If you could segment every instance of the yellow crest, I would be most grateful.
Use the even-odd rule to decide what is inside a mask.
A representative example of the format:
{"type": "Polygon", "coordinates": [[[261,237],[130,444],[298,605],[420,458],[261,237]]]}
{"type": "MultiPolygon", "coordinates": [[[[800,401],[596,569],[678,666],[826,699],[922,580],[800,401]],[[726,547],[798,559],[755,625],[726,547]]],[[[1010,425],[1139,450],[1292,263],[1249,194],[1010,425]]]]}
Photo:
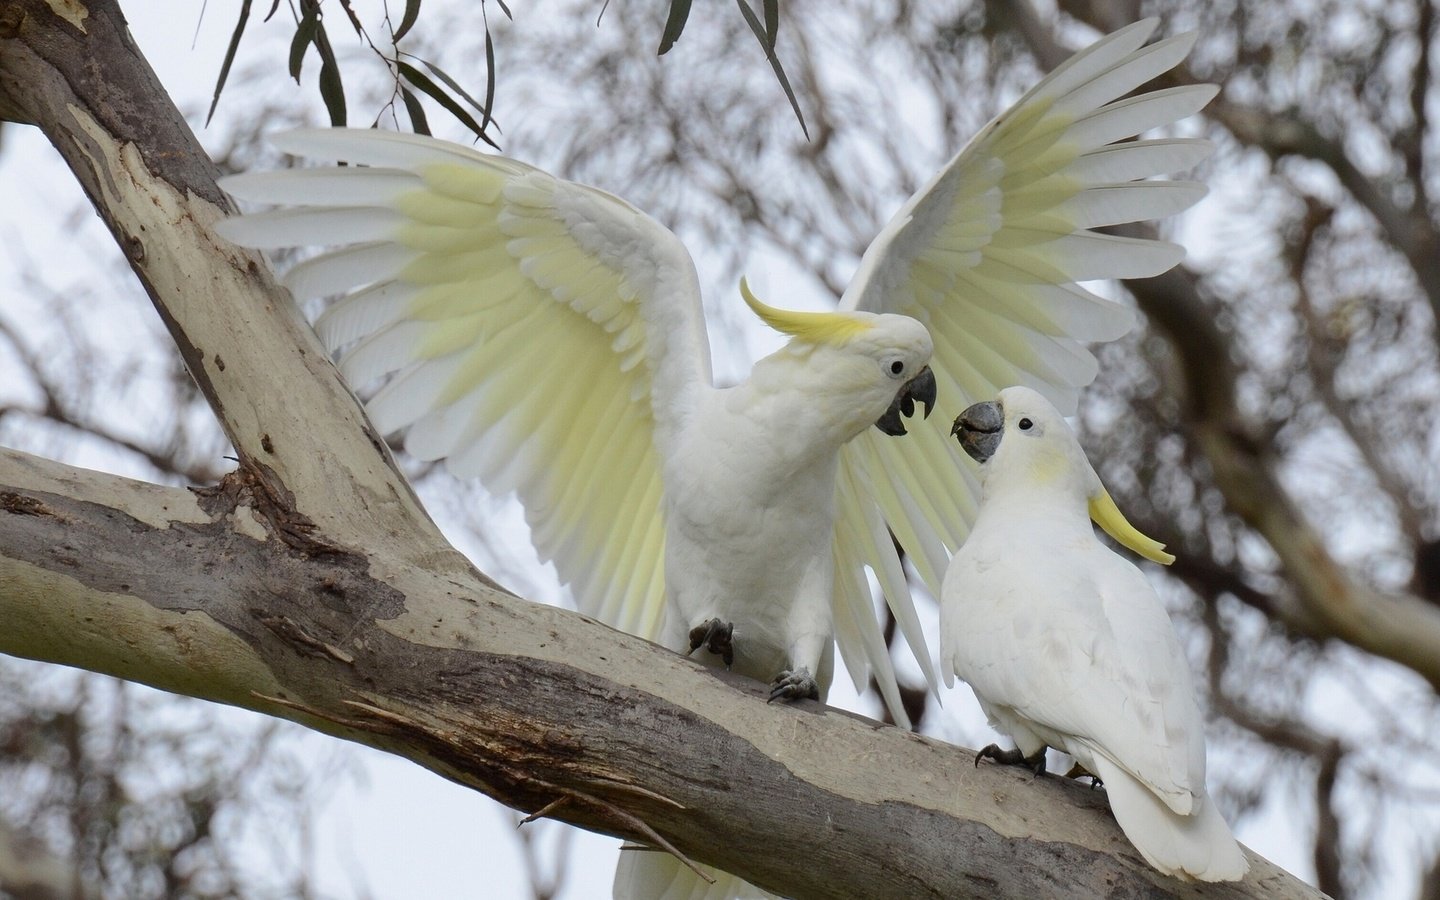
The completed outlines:
{"type": "Polygon", "coordinates": [[[872,328],[872,324],[857,317],[845,313],[803,312],[778,309],[767,305],[754,296],[743,276],[740,282],[740,291],[749,308],[767,324],[779,332],[810,343],[837,346],[847,343],[851,338],[872,328]]]}
{"type": "Polygon", "coordinates": [[[1147,559],[1165,565],[1170,565],[1177,558],[1164,550],[1164,545],[1146,536],[1133,527],[1125,518],[1107,491],[1101,488],[1099,493],[1089,498],[1089,512],[1091,517],[1102,529],[1119,543],[1147,559]]]}

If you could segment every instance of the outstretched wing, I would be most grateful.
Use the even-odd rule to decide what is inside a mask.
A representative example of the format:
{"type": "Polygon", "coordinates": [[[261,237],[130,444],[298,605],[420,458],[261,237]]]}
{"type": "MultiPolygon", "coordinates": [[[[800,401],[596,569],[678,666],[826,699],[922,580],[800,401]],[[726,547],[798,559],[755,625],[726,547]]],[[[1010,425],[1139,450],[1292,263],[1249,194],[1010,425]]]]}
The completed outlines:
{"type": "MultiPolygon", "coordinates": [[[[1116,236],[1091,229],[1171,215],[1197,202],[1206,191],[1201,184],[1143,179],[1193,166],[1210,154],[1210,142],[1198,139],[1127,140],[1149,129],[1166,125],[1199,111],[1217,91],[1213,85],[1183,86],[1124,97],[1131,91],[1177,65],[1192,47],[1194,35],[1177,36],[1142,48],[1157,24],[1152,18],[1115,32],[1070,58],[981,131],[938,175],[906,204],[866,252],[841,308],[908,314],[927,324],[935,343],[933,369],[943,407],[957,412],[1014,384],[1028,385],[1048,397],[1065,414],[1074,413],[1079,388],[1094,379],[1098,364],[1082,342],[1112,340],[1132,327],[1132,312],[1077,285],[1084,280],[1157,276],[1182,260],[1183,248],[1167,242],[1116,236]]],[[[909,436],[895,440],[868,433],[846,445],[842,464],[856,476],[839,484],[837,499],[842,517],[874,502],[925,582],[937,596],[948,556],[963,540],[974,518],[979,492],[975,469],[947,436],[949,416],[939,416],[940,425],[916,425],[909,436]]],[[[842,566],[857,569],[871,558],[895,555],[883,531],[871,543],[837,533],[836,552],[842,566]]],[[[898,586],[885,592],[902,628],[914,611],[898,586]]],[[[913,648],[924,647],[916,624],[904,631],[913,648]]]]}
{"type": "Polygon", "coordinates": [[[240,175],[223,183],[234,196],[285,207],[222,222],[221,234],[248,247],[339,246],[291,268],[284,279],[298,300],[341,295],[316,322],[316,329],[354,386],[387,379],[367,407],[381,433],[406,429],[405,448],[421,460],[444,459],[457,477],[478,476],[494,493],[517,492],[539,552],[572,587],[582,610],[616,627],[652,639],[658,636],[663,612],[663,525],[659,455],[692,392],[710,388],[710,369],[696,274],[690,258],[674,234],[621,200],[600,191],[560,180],[524,164],[427,137],[370,130],[318,129],[280,134],[275,143],[287,153],[359,165],[240,175]]]}

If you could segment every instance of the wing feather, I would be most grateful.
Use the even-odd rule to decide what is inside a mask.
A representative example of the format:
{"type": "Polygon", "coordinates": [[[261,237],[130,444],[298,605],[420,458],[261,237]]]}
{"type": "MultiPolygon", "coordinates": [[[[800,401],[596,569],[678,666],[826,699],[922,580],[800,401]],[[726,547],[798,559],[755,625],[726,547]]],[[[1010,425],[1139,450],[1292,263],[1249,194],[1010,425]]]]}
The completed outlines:
{"type": "MultiPolygon", "coordinates": [[[[871,594],[859,568],[849,567],[837,571],[833,605],[837,642],[857,691],[864,691],[868,674],[873,674],[883,699],[897,725],[908,729],[911,724],[902,702],[888,647],[875,615],[871,594]]],[[[838,506],[836,543],[860,554],[873,564],[877,577],[884,583],[898,575],[902,589],[895,595],[905,598],[896,614],[897,623],[906,634],[912,629],[920,636],[912,647],[925,647],[908,589],[904,589],[904,572],[888,571],[868,550],[874,546],[874,530],[883,526],[874,510],[856,501],[838,506]]],[[[838,475],[837,490],[841,496],[851,495],[855,490],[853,469],[842,464],[838,475]]],[[[934,679],[934,669],[927,652],[917,653],[928,680],[934,679]]]]}
{"type": "Polygon", "coordinates": [[[296,155],[346,161],[355,165],[236,176],[224,184],[235,196],[285,207],[229,220],[220,229],[235,242],[260,247],[319,245],[337,248],[292,267],[285,280],[299,299],[341,295],[317,321],[317,331],[352,384],[385,381],[368,403],[375,425],[386,433],[406,428],[406,447],[420,459],[443,459],[459,477],[478,476],[493,490],[518,494],[542,559],[553,559],[562,580],[571,585],[583,611],[644,637],[657,638],[663,615],[663,528],[659,451],[692,391],[709,388],[710,372],[694,266],[673,234],[609,194],[560,180],[521,163],[424,137],[371,130],[319,129],[280,134],[275,144],[296,155]]]}
{"type": "MultiPolygon", "coordinates": [[[[932,366],[944,408],[957,411],[1020,383],[1044,393],[1063,413],[1073,412],[1080,387],[1094,379],[1098,365],[1081,341],[1112,340],[1132,327],[1134,312],[1078,286],[1078,281],[1155,276],[1180,262],[1184,249],[1168,242],[1106,234],[1091,229],[1175,214],[1201,199],[1205,188],[1190,182],[1141,180],[1196,165],[1212,151],[1208,141],[1172,138],[1127,140],[1149,129],[1166,126],[1199,110],[1216,92],[1212,85],[1190,85],[1126,95],[1177,65],[1193,46],[1193,35],[1180,35],[1143,47],[1157,25],[1152,18],[1117,31],[1071,57],[986,127],[903,207],[866,252],[841,308],[912,315],[929,326],[935,345],[932,366]]],[[[963,541],[976,514],[979,485],[976,471],[941,428],[919,425],[904,439],[857,438],[841,452],[854,471],[853,490],[840,490],[837,503],[877,504],[890,530],[913,559],[923,581],[936,593],[947,555],[963,541]]],[[[894,550],[887,539],[836,543],[840,566],[857,569],[894,550]]]]}

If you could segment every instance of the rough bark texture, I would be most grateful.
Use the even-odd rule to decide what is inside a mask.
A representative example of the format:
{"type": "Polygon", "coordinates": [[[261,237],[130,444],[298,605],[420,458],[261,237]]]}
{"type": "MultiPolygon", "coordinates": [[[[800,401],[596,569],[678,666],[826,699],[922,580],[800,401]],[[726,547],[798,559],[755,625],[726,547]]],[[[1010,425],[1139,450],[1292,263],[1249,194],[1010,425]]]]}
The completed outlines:
{"type": "Polygon", "coordinates": [[[0,0],[0,111],[42,127],[81,181],[169,325],[181,353],[236,446],[240,467],[216,486],[190,492],[90,473],[7,450],[0,457],[0,652],[71,665],[277,715],[399,754],[514,806],[634,840],[667,839],[683,853],[796,897],[1306,897],[1317,893],[1261,859],[1241,885],[1197,887],[1161,877],[1141,861],[1105,810],[1104,795],[1067,781],[972,765],[972,753],[811,703],[766,705],[761,685],[718,674],[573,613],[522,601],[501,591],[450,548],[428,520],[313,337],[257,259],[222,244],[207,228],[227,208],[205,157],[132,44],[114,2],[0,0]]]}

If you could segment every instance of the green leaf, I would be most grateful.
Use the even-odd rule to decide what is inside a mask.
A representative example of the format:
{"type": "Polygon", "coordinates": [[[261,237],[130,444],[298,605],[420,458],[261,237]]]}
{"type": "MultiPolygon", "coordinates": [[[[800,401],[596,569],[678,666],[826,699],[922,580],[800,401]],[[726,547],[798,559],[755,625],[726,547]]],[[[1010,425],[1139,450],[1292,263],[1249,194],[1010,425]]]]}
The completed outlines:
{"type": "MultiPolygon", "coordinates": [[[[317,25],[314,36],[313,43],[322,61],[319,82],[320,92],[331,120],[331,124],[338,127],[346,124],[347,115],[346,105],[338,62],[322,20],[317,25]]],[[[303,0],[318,5],[319,0],[303,0]]]]}
{"type": "MultiPolygon", "coordinates": [[[[397,59],[396,64],[401,75],[416,89],[432,98],[474,133],[477,137],[498,150],[497,145],[484,133],[484,129],[475,120],[457,101],[437,85],[427,76],[414,66],[397,59]]],[[[434,71],[434,67],[425,64],[434,71]]]]}
{"type": "Polygon", "coordinates": [[[333,126],[345,126],[347,118],[346,103],[338,63],[322,24],[317,27],[314,43],[321,57],[322,63],[319,78],[320,92],[333,126]]]}
{"type": "Polygon", "coordinates": [[[331,60],[322,63],[319,80],[320,91],[333,126],[340,127],[345,125],[347,119],[346,102],[338,66],[331,60]]]}
{"type": "Polygon", "coordinates": [[[779,15],[779,0],[762,0],[767,43],[770,48],[774,48],[778,37],[779,15]]]}
{"type": "Polygon", "coordinates": [[[487,72],[487,84],[485,102],[482,108],[482,116],[481,127],[482,131],[488,128],[492,121],[492,112],[494,100],[496,81],[496,71],[494,49],[491,35],[487,23],[485,33],[485,53],[487,72]]]}
{"type": "Polygon", "coordinates": [[[411,121],[412,129],[416,134],[431,135],[431,133],[423,107],[418,97],[409,89],[402,87],[401,94],[403,102],[411,121]]]}
{"type": "Polygon", "coordinates": [[[765,28],[745,0],[736,0],[743,16],[760,43],[771,66],[794,112],[806,138],[809,139],[808,130],[797,100],[777,55],[773,43],[767,40],[765,28]]]}
{"type": "Polygon", "coordinates": [[[318,15],[318,5],[311,4],[305,6],[302,16],[290,45],[288,68],[289,74],[299,84],[304,56],[308,48],[314,41],[319,22],[318,15]]]}
{"type": "Polygon", "coordinates": [[[215,88],[205,124],[208,125],[216,109],[222,91],[227,79],[250,14],[252,0],[242,0],[239,16],[224,57],[215,88]]]}
{"type": "Polygon", "coordinates": [[[470,94],[466,92],[456,80],[433,63],[418,57],[413,57],[452,90],[472,106],[483,113],[488,113],[487,106],[474,99],[470,94]]]}
{"type": "Polygon", "coordinates": [[[405,8],[400,22],[392,37],[392,41],[397,44],[411,29],[417,21],[422,0],[406,0],[405,8]]]}
{"type": "Polygon", "coordinates": [[[658,52],[662,56],[668,52],[679,38],[686,24],[691,7],[691,0],[671,0],[668,16],[663,30],[658,52]]]}
{"type": "Polygon", "coordinates": [[[513,21],[513,15],[504,0],[495,0],[505,15],[509,20],[513,21]]]}
{"type": "Polygon", "coordinates": [[[346,13],[358,37],[365,39],[366,35],[364,28],[353,8],[351,0],[338,0],[342,8],[346,13]]]}

